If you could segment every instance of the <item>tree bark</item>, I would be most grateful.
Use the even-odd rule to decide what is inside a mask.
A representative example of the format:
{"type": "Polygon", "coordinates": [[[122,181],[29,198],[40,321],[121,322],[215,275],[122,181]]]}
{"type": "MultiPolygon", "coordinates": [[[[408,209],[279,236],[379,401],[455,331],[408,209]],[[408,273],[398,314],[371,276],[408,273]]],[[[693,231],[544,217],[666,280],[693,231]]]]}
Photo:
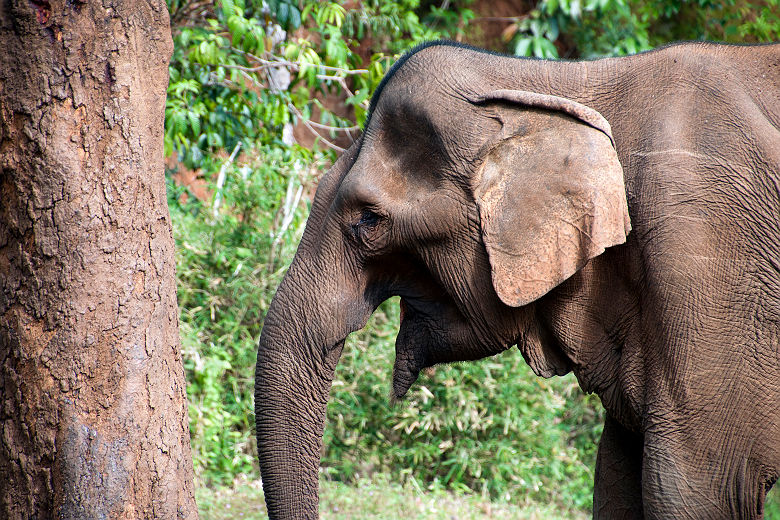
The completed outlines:
{"type": "Polygon", "coordinates": [[[0,519],[196,518],[184,377],[179,340],[174,270],[174,245],[163,177],[162,138],[169,59],[172,51],[167,8],[163,0],[0,0],[0,392],[0,519]]]}

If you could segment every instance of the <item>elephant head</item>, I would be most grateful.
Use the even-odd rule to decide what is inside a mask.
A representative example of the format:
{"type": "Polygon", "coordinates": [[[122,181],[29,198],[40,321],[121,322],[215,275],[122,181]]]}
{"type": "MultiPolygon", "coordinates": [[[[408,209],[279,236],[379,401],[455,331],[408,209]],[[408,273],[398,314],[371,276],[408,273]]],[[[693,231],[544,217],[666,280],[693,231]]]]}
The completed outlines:
{"type": "Polygon", "coordinates": [[[622,172],[607,121],[596,111],[570,99],[522,89],[511,83],[511,74],[495,75],[495,63],[485,68],[466,63],[442,63],[436,44],[411,53],[394,66],[376,92],[362,138],[343,155],[321,181],[299,249],[268,311],[259,345],[256,379],[256,412],[258,447],[267,503],[272,518],[314,518],[317,514],[318,465],[327,396],[345,336],[363,327],[373,310],[391,295],[401,296],[401,320],[393,378],[393,396],[402,397],[424,367],[446,362],[477,359],[498,353],[516,344],[537,373],[548,376],[569,371],[566,355],[544,340],[545,334],[533,318],[533,302],[552,290],[606,248],[624,242],[630,228],[622,172]]]}

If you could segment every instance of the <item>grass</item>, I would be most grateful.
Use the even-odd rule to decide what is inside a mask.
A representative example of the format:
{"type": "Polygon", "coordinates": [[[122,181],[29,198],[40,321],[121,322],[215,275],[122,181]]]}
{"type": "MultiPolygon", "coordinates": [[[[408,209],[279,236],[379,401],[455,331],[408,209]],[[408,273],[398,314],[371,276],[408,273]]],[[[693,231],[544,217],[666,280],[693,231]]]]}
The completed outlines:
{"type": "MultiPolygon", "coordinates": [[[[370,478],[362,479],[353,485],[323,480],[321,484],[320,516],[322,520],[338,519],[393,520],[400,518],[411,520],[450,520],[455,518],[467,520],[534,519],[583,519],[591,517],[589,511],[565,508],[552,504],[527,503],[518,505],[490,501],[478,495],[458,494],[438,488],[424,490],[412,479],[404,485],[393,482],[388,475],[376,474],[370,478]]],[[[203,487],[195,490],[201,520],[267,520],[261,482],[256,480],[237,479],[233,486],[213,489],[203,487]]],[[[764,520],[780,520],[780,488],[776,487],[769,493],[764,520]]]]}
{"type": "MultiPolygon", "coordinates": [[[[412,520],[450,520],[454,518],[466,520],[537,519],[584,519],[589,517],[589,512],[552,505],[529,503],[517,505],[491,501],[478,495],[457,494],[440,489],[424,490],[411,479],[404,485],[393,482],[388,475],[378,474],[368,479],[360,479],[355,486],[323,480],[321,484],[320,519],[325,520],[343,519],[380,520],[395,520],[402,518],[412,520]]],[[[200,488],[195,492],[201,520],[259,520],[267,518],[260,481],[237,480],[233,488],[200,488]]]]}

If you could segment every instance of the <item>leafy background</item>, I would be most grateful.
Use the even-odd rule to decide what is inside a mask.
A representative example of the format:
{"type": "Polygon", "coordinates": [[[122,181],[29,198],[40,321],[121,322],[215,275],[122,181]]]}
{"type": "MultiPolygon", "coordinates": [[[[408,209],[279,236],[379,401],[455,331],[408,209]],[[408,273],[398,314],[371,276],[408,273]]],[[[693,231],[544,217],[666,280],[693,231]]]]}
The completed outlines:
{"type": "MultiPolygon", "coordinates": [[[[270,300],[294,253],[320,175],[359,132],[374,88],[399,54],[416,43],[438,38],[454,39],[521,56],[574,59],[631,54],[679,39],[761,42],[780,39],[780,0],[753,2],[738,0],[639,0],[445,1],[168,0],[175,43],[165,117],[165,144],[169,200],[176,238],[182,340],[188,387],[193,454],[202,505],[220,503],[213,493],[259,478],[253,434],[253,375],[256,344],[270,300]]],[[[392,482],[431,492],[474,493],[488,501],[546,505],[566,516],[590,510],[595,452],[604,414],[596,397],[583,395],[572,376],[544,380],[533,376],[516,350],[480,362],[443,366],[427,371],[400,404],[389,404],[390,378],[399,305],[393,299],[382,305],[365,329],[349,338],[332,387],[322,464],[324,481],[356,486],[366,482],[392,482]]],[[[768,506],[768,517],[780,518],[777,500],[768,506]]]]}

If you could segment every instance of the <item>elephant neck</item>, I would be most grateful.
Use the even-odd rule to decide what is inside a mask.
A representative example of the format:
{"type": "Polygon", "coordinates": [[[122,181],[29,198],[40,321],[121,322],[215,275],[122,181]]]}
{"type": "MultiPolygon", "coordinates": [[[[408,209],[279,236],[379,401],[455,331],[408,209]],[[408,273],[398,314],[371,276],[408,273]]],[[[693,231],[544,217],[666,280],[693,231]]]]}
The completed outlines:
{"type": "Polygon", "coordinates": [[[572,370],[584,392],[598,394],[607,411],[627,426],[639,422],[642,395],[636,395],[625,375],[641,371],[641,356],[637,355],[641,340],[634,326],[639,308],[637,292],[632,286],[633,282],[618,272],[619,266],[627,264],[632,250],[626,246],[619,246],[608,250],[590,262],[574,275],[535,303],[535,313],[540,329],[540,340],[545,352],[552,352],[566,361],[568,370],[572,370]]]}

